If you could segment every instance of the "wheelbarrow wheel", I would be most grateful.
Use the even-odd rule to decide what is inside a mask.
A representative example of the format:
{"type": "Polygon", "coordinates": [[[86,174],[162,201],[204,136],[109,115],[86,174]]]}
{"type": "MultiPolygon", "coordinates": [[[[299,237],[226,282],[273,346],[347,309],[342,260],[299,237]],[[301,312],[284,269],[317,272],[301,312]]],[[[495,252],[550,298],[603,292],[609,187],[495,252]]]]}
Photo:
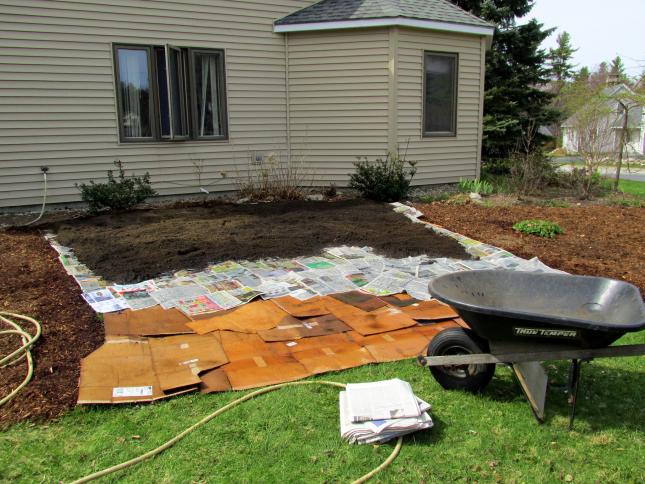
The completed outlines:
{"type": "MultiPolygon", "coordinates": [[[[491,380],[495,371],[495,364],[471,364],[463,365],[429,366],[430,371],[435,379],[443,388],[451,390],[461,390],[473,392],[481,392],[491,380]]],[[[480,340],[470,331],[460,328],[450,328],[440,332],[430,342],[427,351],[427,356],[441,356],[475,354],[489,352],[486,343],[480,340]]]]}

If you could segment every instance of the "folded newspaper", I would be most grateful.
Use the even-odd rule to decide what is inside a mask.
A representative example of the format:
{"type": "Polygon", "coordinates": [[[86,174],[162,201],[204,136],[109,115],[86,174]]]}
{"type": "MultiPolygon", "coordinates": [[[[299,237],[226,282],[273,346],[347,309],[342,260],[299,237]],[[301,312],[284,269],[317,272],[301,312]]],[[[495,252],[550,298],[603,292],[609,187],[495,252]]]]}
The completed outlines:
{"type": "Polygon", "coordinates": [[[339,392],[341,437],[351,443],[366,444],[384,443],[397,437],[421,430],[431,428],[433,423],[429,413],[431,405],[415,396],[409,383],[398,379],[358,384],[348,384],[345,391],[339,392]]]}

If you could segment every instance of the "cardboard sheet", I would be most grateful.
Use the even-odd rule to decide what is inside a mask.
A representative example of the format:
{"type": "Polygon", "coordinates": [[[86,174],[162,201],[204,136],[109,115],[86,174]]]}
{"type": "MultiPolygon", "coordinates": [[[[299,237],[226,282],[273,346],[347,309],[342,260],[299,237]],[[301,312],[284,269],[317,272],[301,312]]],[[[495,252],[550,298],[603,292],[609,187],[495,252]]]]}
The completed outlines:
{"type": "Polygon", "coordinates": [[[366,312],[352,306],[343,303],[338,301],[328,303],[328,307],[334,315],[348,324],[354,330],[363,335],[367,335],[396,330],[417,325],[416,321],[406,314],[400,309],[389,306],[385,306],[370,312],[366,312]]]}
{"type": "Polygon", "coordinates": [[[219,340],[213,335],[200,335],[192,334],[150,339],[149,343],[153,362],[154,369],[158,377],[161,389],[165,391],[170,389],[193,385],[198,385],[202,382],[198,376],[201,372],[215,368],[229,362],[219,340]]]}
{"type": "Polygon", "coordinates": [[[256,333],[257,331],[275,328],[281,321],[290,316],[287,312],[281,309],[271,301],[254,301],[222,314],[188,323],[187,326],[194,330],[197,334],[204,334],[218,330],[227,330],[248,333],[256,333]]]}
{"type": "Polygon", "coordinates": [[[458,317],[458,315],[451,307],[436,300],[429,301],[421,301],[405,307],[401,308],[402,311],[415,320],[435,320],[450,319],[458,317]]]}
{"type": "Polygon", "coordinates": [[[430,339],[426,336],[416,328],[404,329],[365,337],[362,343],[374,358],[378,362],[384,362],[395,361],[407,358],[412,358],[424,353],[430,339]]]}
{"type": "Polygon", "coordinates": [[[310,338],[305,338],[298,340],[286,342],[272,343],[266,343],[272,345],[280,345],[287,348],[290,353],[293,354],[302,351],[325,347],[329,347],[346,344],[350,339],[346,336],[347,332],[310,338]]]}
{"type": "Polygon", "coordinates": [[[367,312],[373,311],[382,307],[386,306],[386,303],[378,297],[358,291],[352,291],[343,293],[333,294],[331,297],[341,302],[352,306],[367,312]]]}
{"type": "Polygon", "coordinates": [[[409,295],[404,293],[399,293],[401,294],[397,294],[389,296],[381,296],[380,299],[393,306],[400,307],[400,308],[412,305],[413,304],[421,302],[421,301],[409,295]]]}
{"type": "Polygon", "coordinates": [[[429,324],[421,324],[413,329],[417,331],[430,339],[445,329],[452,328],[457,328],[461,326],[454,320],[452,319],[448,320],[429,324]]]}
{"type": "Polygon", "coordinates": [[[257,356],[288,355],[290,352],[289,348],[283,343],[266,343],[256,334],[241,333],[229,331],[221,331],[218,335],[225,352],[230,361],[239,361],[257,356]]]}
{"type": "Polygon", "coordinates": [[[325,307],[325,300],[326,298],[318,296],[302,301],[290,296],[285,296],[270,300],[283,310],[295,317],[301,318],[319,316],[329,314],[329,310],[325,307]]]}
{"type": "Polygon", "coordinates": [[[319,336],[340,333],[353,329],[330,313],[322,316],[307,319],[293,323],[286,324],[282,323],[273,329],[258,332],[258,334],[264,341],[268,342],[298,340],[302,338],[319,336]]]}
{"type": "Polygon", "coordinates": [[[193,390],[194,388],[183,388],[173,391],[163,392],[154,369],[150,347],[147,338],[138,339],[116,339],[106,343],[85,358],[81,360],[81,370],[79,386],[78,404],[148,402],[193,390]]]}
{"type": "Polygon", "coordinates": [[[223,367],[223,369],[231,384],[233,390],[240,390],[265,386],[292,381],[304,378],[312,374],[301,364],[297,360],[290,356],[254,356],[256,357],[238,361],[234,361],[223,367]]]}
{"type": "Polygon", "coordinates": [[[347,342],[340,345],[334,345],[308,349],[293,353],[293,357],[298,361],[312,374],[317,374],[351,368],[374,362],[376,362],[368,350],[355,343],[347,342]]]}
{"type": "Polygon", "coordinates": [[[108,313],[104,315],[104,326],[106,336],[149,336],[158,335],[189,334],[194,332],[185,324],[191,320],[177,309],[164,309],[157,305],[152,307],[135,311],[131,310],[127,310],[119,312],[108,313]]]}
{"type": "Polygon", "coordinates": [[[201,382],[199,386],[200,393],[210,393],[221,392],[231,390],[231,386],[226,374],[222,368],[215,368],[200,375],[201,382]]]}

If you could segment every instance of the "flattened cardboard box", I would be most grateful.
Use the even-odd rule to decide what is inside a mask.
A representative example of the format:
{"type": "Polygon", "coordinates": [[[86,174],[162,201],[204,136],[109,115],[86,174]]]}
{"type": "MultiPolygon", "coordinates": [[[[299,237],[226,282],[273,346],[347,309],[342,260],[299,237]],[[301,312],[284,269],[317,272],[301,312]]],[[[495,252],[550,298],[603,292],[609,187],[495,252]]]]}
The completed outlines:
{"type": "Polygon", "coordinates": [[[289,321],[286,325],[284,321],[279,325],[273,329],[258,332],[258,334],[264,341],[269,342],[297,340],[303,338],[321,336],[349,331],[353,329],[330,313],[319,317],[308,318],[302,321],[298,320],[293,323],[289,321]]]}
{"type": "Polygon", "coordinates": [[[104,326],[106,336],[149,336],[158,335],[189,334],[194,332],[186,324],[191,320],[175,308],[166,310],[157,305],[149,308],[134,311],[132,310],[127,310],[119,312],[107,313],[104,316],[104,326]]]}
{"type": "Polygon", "coordinates": [[[241,390],[288,382],[304,378],[311,375],[308,370],[291,356],[257,356],[249,359],[232,362],[222,367],[234,390],[241,390]]]}
{"type": "Polygon", "coordinates": [[[228,360],[220,342],[214,335],[192,335],[181,335],[151,339],[149,341],[154,368],[162,390],[166,391],[182,387],[201,384],[201,380],[198,375],[202,372],[226,364],[228,360]]]}
{"type": "Polygon", "coordinates": [[[204,319],[200,319],[189,323],[186,325],[199,334],[203,334],[219,330],[226,330],[247,333],[255,333],[261,330],[266,330],[274,328],[283,320],[291,316],[271,301],[254,301],[234,309],[223,314],[204,319]]]}
{"type": "Polygon", "coordinates": [[[147,338],[138,339],[118,339],[109,341],[82,360],[79,387],[78,404],[148,402],[193,390],[194,388],[183,388],[175,391],[163,392],[154,368],[150,348],[147,338]]]}
{"type": "Polygon", "coordinates": [[[316,348],[312,348],[293,353],[293,357],[298,361],[312,374],[318,374],[333,371],[337,371],[364,365],[376,362],[367,349],[349,341],[343,344],[327,346],[316,348]]]}
{"type": "Polygon", "coordinates": [[[403,359],[412,358],[424,353],[430,339],[420,331],[416,327],[384,333],[368,336],[363,339],[362,344],[370,353],[377,362],[382,362],[397,361],[403,359]]]}
{"type": "Polygon", "coordinates": [[[417,325],[416,321],[406,314],[401,309],[394,307],[386,306],[367,312],[357,308],[332,299],[333,302],[328,302],[327,305],[333,314],[351,327],[355,331],[365,336],[373,334],[396,330],[417,325]]]}
{"type": "Polygon", "coordinates": [[[329,313],[329,310],[326,308],[325,303],[326,297],[317,296],[305,301],[301,301],[290,296],[279,297],[271,300],[271,301],[283,310],[295,317],[308,317],[321,316],[329,313]]]}
{"type": "Polygon", "coordinates": [[[414,320],[439,320],[456,318],[458,315],[451,307],[436,300],[431,300],[429,301],[421,301],[401,308],[401,310],[414,320]]]}

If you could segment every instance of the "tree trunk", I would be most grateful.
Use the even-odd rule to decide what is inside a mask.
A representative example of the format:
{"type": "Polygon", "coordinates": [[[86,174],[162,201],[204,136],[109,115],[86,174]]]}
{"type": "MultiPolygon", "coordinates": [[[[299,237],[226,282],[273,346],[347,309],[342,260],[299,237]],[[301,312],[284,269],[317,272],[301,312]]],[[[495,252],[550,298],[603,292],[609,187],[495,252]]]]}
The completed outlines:
{"type": "Polygon", "coordinates": [[[618,158],[615,177],[614,186],[614,190],[617,191],[618,189],[620,178],[621,167],[623,159],[623,154],[625,147],[625,137],[627,132],[628,126],[628,114],[629,110],[626,104],[621,103],[620,104],[623,109],[624,116],[620,139],[618,158]]]}

